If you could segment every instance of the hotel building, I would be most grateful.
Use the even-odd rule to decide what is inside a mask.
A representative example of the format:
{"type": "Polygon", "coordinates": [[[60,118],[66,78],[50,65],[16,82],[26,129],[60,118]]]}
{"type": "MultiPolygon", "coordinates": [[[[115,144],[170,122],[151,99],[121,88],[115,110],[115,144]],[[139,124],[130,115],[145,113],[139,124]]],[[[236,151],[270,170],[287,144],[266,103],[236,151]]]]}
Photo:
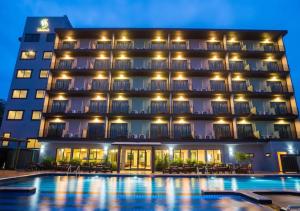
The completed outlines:
{"type": "MultiPolygon", "coordinates": [[[[234,153],[239,152],[250,153],[255,171],[281,171],[280,154],[297,154],[300,147],[298,138],[300,130],[297,119],[298,113],[283,38],[287,32],[283,30],[254,30],[133,28],[73,28],[66,17],[54,18],[45,18],[28,18],[23,35],[20,39],[21,44],[1,131],[2,136],[29,140],[26,147],[39,148],[40,159],[46,156],[52,157],[58,161],[63,160],[79,159],[83,161],[98,162],[107,157],[119,170],[155,170],[155,161],[166,156],[173,160],[194,160],[205,163],[235,163],[234,153]]],[[[4,140],[1,147],[13,147],[13,143],[4,140]]]]}

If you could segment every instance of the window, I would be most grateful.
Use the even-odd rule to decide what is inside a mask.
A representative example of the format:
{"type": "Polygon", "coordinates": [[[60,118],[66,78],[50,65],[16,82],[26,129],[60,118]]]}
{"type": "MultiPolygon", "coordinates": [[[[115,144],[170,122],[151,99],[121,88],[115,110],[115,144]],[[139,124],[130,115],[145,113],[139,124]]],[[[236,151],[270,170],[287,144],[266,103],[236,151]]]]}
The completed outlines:
{"type": "Polygon", "coordinates": [[[40,73],[39,77],[42,78],[48,78],[49,74],[49,71],[47,70],[41,70],[40,73]]]}
{"type": "MultiPolygon", "coordinates": [[[[5,140],[2,141],[2,146],[5,147],[7,147],[9,145],[9,141],[5,140]]],[[[9,139],[11,136],[11,134],[9,133],[3,133],[3,138],[9,139]]]]}
{"type": "Polygon", "coordinates": [[[22,51],[21,54],[21,59],[25,60],[34,59],[35,59],[36,53],[35,51],[30,50],[28,51],[22,51]]]}
{"type": "Polygon", "coordinates": [[[89,161],[92,162],[99,162],[103,159],[104,155],[104,150],[102,149],[90,149],[89,157],[89,161]]]}
{"type": "Polygon", "coordinates": [[[71,157],[71,149],[69,148],[58,148],[57,151],[56,156],[56,160],[57,162],[66,161],[70,161],[71,157]]]}
{"type": "Polygon", "coordinates": [[[83,160],[88,158],[88,153],[87,149],[74,149],[73,152],[73,159],[79,160],[83,160]]]}
{"type": "Polygon", "coordinates": [[[31,78],[31,70],[18,70],[17,73],[17,78],[31,78]]]}
{"type": "Polygon", "coordinates": [[[11,110],[7,112],[9,113],[8,114],[7,119],[10,120],[22,120],[23,118],[23,111],[11,110]]]}
{"type": "Polygon", "coordinates": [[[27,142],[28,140],[27,144],[27,148],[32,149],[37,149],[41,147],[41,145],[38,141],[37,139],[28,139],[27,142]]]}
{"type": "Polygon", "coordinates": [[[39,42],[40,36],[40,34],[34,34],[29,33],[25,34],[24,38],[24,42],[39,42]]]}
{"type": "Polygon", "coordinates": [[[207,163],[219,163],[223,162],[221,160],[221,151],[219,150],[209,150],[205,151],[207,152],[207,163]]]}
{"type": "Polygon", "coordinates": [[[45,96],[45,91],[43,90],[37,90],[36,93],[36,98],[39,99],[43,99],[45,96]]]}
{"type": "Polygon", "coordinates": [[[47,52],[49,51],[45,52],[44,51],[43,58],[44,59],[51,59],[52,57],[52,52],[47,52]]]}
{"type": "Polygon", "coordinates": [[[46,42],[54,42],[55,38],[55,34],[54,33],[51,33],[47,34],[46,38],[46,42]]]}
{"type": "Polygon", "coordinates": [[[32,111],[32,120],[40,120],[42,116],[42,115],[41,111],[32,111]]]}
{"type": "Polygon", "coordinates": [[[14,99],[23,99],[27,98],[27,90],[13,90],[12,97],[14,99]]]}

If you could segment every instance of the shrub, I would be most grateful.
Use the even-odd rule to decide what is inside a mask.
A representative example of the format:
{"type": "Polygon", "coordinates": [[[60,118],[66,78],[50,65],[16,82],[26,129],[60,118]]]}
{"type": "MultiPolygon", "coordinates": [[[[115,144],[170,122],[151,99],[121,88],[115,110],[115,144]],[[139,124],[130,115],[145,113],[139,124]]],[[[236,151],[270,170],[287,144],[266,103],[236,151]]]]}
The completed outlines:
{"type": "Polygon", "coordinates": [[[251,159],[248,153],[240,152],[235,152],[234,156],[236,161],[239,163],[242,163],[250,160],[251,159]]]}
{"type": "Polygon", "coordinates": [[[49,169],[51,169],[52,168],[55,161],[52,157],[45,157],[44,159],[43,157],[42,163],[44,167],[44,168],[49,169]]]}
{"type": "Polygon", "coordinates": [[[77,159],[74,159],[70,160],[69,164],[73,166],[79,166],[81,162],[81,160],[77,159]]]}

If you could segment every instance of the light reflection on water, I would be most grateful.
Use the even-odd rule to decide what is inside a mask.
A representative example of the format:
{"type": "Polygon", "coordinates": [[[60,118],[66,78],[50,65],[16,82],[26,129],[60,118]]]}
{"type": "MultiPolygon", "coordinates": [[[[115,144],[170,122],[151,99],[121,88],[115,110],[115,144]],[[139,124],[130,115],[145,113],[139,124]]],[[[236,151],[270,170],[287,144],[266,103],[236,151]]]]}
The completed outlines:
{"type": "Polygon", "coordinates": [[[112,209],[116,210],[123,209],[142,209],[146,208],[152,210],[196,209],[201,210],[213,209],[218,210],[224,210],[229,207],[233,210],[237,209],[256,210],[260,208],[250,203],[239,197],[219,196],[205,196],[201,195],[201,190],[233,190],[256,189],[287,189],[300,191],[300,179],[296,177],[258,177],[254,178],[248,177],[207,177],[198,178],[176,177],[136,177],[82,176],[77,178],[72,176],[41,176],[43,177],[30,178],[2,185],[19,186],[36,186],[37,192],[31,195],[21,196],[12,194],[8,195],[0,194],[0,210],[5,210],[6,207],[15,208],[24,208],[24,210],[36,210],[38,207],[44,210],[65,209],[83,209],[88,210],[101,209],[112,209]]]}

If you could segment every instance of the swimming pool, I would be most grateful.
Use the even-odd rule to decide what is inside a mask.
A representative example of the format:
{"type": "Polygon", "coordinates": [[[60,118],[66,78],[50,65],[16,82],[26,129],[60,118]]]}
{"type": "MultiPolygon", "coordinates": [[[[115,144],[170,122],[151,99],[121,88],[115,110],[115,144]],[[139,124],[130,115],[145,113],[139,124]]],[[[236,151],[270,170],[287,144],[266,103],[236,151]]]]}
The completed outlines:
{"type": "Polygon", "coordinates": [[[171,210],[184,209],[189,210],[193,209],[202,210],[222,210],[231,207],[247,210],[256,210],[263,209],[260,205],[256,205],[238,196],[223,196],[211,195],[209,196],[201,195],[201,190],[264,190],[268,189],[293,190],[300,191],[300,177],[294,177],[202,177],[198,178],[182,177],[141,177],[119,176],[79,176],[77,179],[75,176],[50,175],[31,177],[0,183],[0,185],[24,187],[35,186],[38,190],[33,194],[5,193],[0,193],[0,210],[30,210],[43,209],[47,210],[68,209],[89,210],[100,209],[98,210],[113,209],[117,210],[132,209],[139,210],[143,209],[156,210],[171,210]]]}

